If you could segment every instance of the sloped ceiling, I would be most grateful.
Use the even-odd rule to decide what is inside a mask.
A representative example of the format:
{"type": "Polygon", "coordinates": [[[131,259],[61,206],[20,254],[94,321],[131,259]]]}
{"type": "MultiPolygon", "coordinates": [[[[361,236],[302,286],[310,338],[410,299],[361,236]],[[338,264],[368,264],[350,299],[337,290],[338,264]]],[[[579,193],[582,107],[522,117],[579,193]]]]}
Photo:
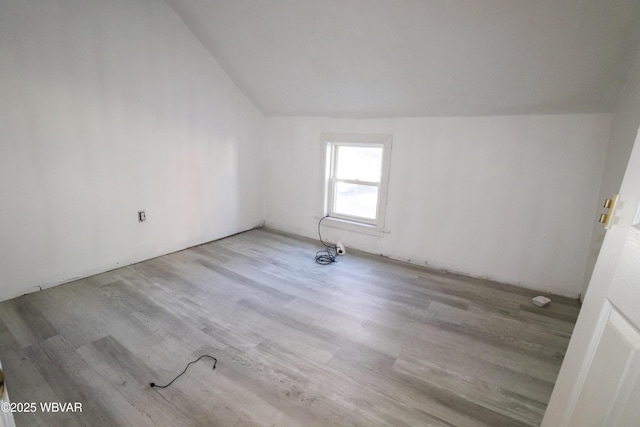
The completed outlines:
{"type": "Polygon", "coordinates": [[[640,39],[640,1],[636,0],[166,0],[253,102],[267,115],[314,115],[340,117],[451,116],[610,112],[636,55],[640,39]]]}

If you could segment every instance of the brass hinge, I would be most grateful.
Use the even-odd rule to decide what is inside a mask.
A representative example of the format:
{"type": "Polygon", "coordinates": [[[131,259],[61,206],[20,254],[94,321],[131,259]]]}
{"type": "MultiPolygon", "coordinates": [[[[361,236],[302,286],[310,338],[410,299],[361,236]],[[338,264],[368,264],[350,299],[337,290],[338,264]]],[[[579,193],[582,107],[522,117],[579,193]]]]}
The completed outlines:
{"type": "Polygon", "coordinates": [[[609,212],[601,214],[598,221],[603,224],[604,228],[607,229],[609,228],[611,219],[613,215],[613,211],[615,207],[617,200],[618,195],[614,194],[611,198],[606,198],[603,207],[609,212]]]}

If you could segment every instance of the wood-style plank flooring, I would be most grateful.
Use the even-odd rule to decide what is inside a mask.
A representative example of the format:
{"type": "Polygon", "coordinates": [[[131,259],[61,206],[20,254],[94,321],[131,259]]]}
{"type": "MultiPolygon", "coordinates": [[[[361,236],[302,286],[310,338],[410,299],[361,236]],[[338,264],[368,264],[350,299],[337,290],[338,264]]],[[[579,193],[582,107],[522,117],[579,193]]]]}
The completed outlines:
{"type": "Polygon", "coordinates": [[[539,426],[579,311],[577,301],[553,296],[551,305],[543,309],[531,305],[534,292],[486,281],[448,274],[353,251],[327,267],[314,263],[315,251],[323,248],[314,241],[260,229],[0,303],[0,355],[10,396],[14,402],[82,402],[83,410],[78,413],[15,413],[17,426],[378,426],[539,426]],[[215,371],[211,361],[201,360],[168,389],[150,389],[149,382],[166,383],[202,353],[219,358],[215,371]]]}

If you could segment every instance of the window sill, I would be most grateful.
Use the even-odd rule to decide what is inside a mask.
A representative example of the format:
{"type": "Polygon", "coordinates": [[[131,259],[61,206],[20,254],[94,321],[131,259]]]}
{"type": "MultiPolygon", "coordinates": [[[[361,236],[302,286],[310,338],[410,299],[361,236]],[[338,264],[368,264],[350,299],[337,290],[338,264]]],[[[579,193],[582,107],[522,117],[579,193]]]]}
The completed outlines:
{"type": "Polygon", "coordinates": [[[366,224],[348,220],[330,217],[328,217],[321,223],[329,227],[330,227],[348,231],[356,232],[373,236],[378,237],[383,237],[385,233],[389,233],[389,230],[384,229],[374,225],[366,224]]]}

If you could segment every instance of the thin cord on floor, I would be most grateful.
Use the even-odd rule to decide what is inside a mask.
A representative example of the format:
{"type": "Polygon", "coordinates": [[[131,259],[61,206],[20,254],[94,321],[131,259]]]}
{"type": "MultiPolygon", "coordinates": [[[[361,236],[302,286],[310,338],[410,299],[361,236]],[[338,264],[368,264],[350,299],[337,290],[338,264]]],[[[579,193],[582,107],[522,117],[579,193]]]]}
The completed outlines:
{"type": "Polygon", "coordinates": [[[319,264],[324,265],[328,265],[334,262],[337,262],[336,258],[337,256],[337,247],[324,242],[321,233],[321,224],[323,220],[329,217],[329,215],[325,215],[318,223],[318,233],[320,242],[325,246],[325,250],[316,252],[315,261],[319,264]],[[336,250],[335,254],[332,249],[336,250]]]}
{"type": "Polygon", "coordinates": [[[152,388],[166,388],[170,386],[173,382],[185,373],[190,365],[193,364],[206,357],[212,359],[214,362],[212,370],[216,368],[217,360],[215,357],[208,355],[202,355],[197,359],[191,362],[189,362],[183,371],[166,385],[158,385],[153,382],[149,383],[152,388]]]}

